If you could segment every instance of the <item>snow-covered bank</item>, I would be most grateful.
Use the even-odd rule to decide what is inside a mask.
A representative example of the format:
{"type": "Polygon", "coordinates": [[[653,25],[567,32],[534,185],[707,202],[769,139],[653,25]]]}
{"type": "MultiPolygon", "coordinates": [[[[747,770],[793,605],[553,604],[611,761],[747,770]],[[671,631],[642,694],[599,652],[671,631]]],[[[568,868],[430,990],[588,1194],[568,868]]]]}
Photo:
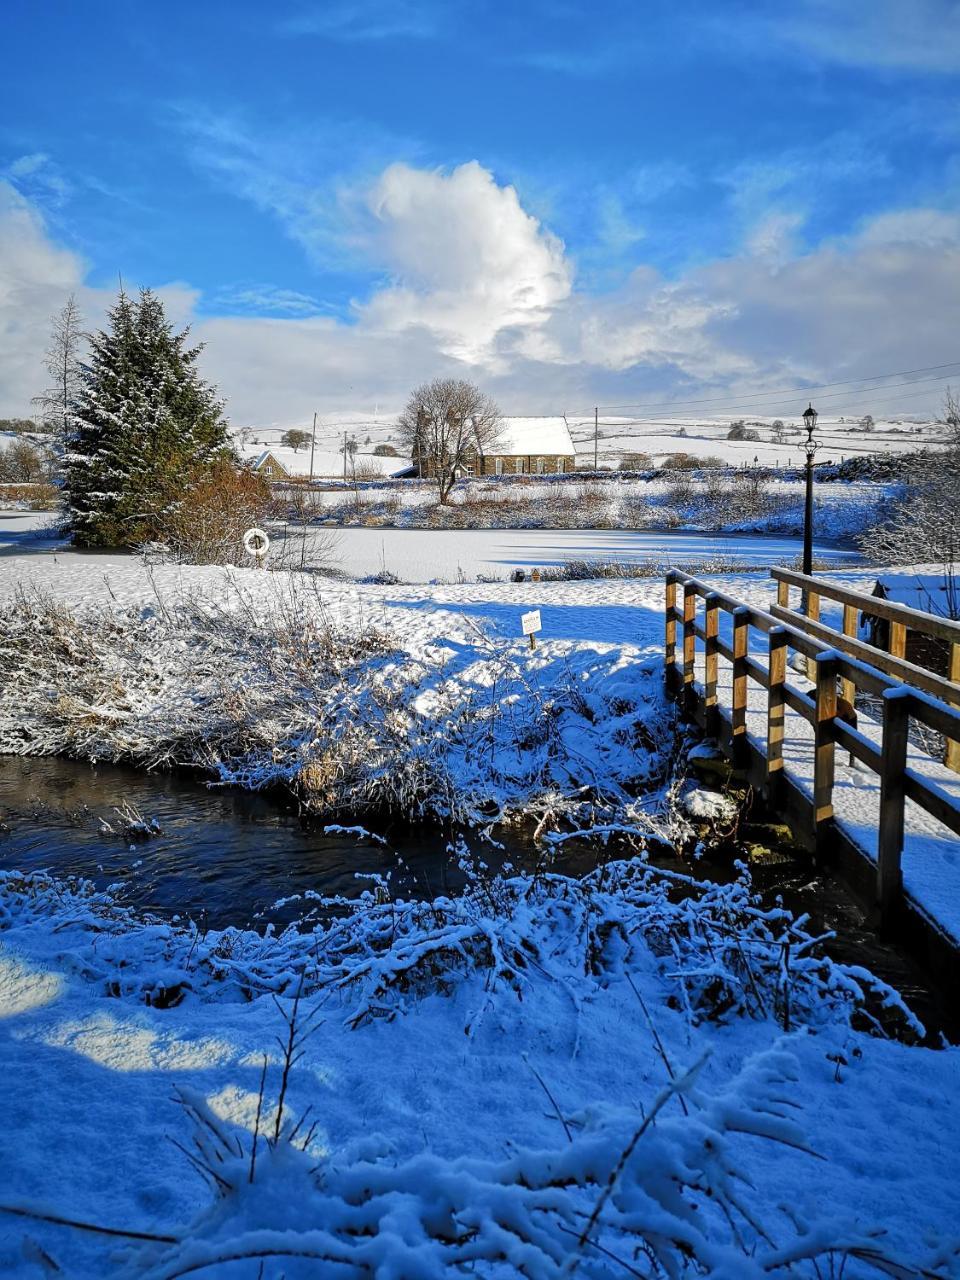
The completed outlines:
{"type": "Polygon", "coordinates": [[[621,863],[586,878],[477,879],[461,900],[431,904],[386,904],[375,891],[327,928],[305,935],[206,934],[131,919],[104,898],[40,878],[0,877],[0,1068],[8,1082],[6,1123],[0,1131],[0,1200],[28,1216],[0,1215],[0,1264],[5,1274],[38,1278],[57,1265],[72,1277],[213,1275],[430,1277],[453,1274],[470,1258],[490,1277],[646,1274],[654,1257],[672,1273],[736,1277],[873,1273],[870,1256],[943,1277],[960,1274],[953,1190],[960,1171],[960,1112],[956,1100],[957,1050],[936,1052],[876,1038],[850,1027],[870,983],[865,975],[819,959],[798,924],[752,906],[743,886],[685,888],[637,863],[621,863]],[[298,988],[301,1057],[287,1075],[280,1138],[275,1140],[287,1030],[298,988]],[[164,1237],[144,1244],[56,1225],[38,1214],[164,1237]]]}
{"type": "Polygon", "coordinates": [[[65,754],[84,759],[157,765],[187,764],[207,769],[220,781],[255,789],[285,784],[315,813],[390,811],[474,823],[496,821],[514,814],[570,811],[585,801],[601,807],[630,805],[628,791],[646,790],[664,778],[673,742],[674,713],[663,692],[661,663],[635,644],[550,640],[534,650],[488,633],[470,618],[434,611],[406,635],[397,616],[364,616],[362,602],[340,595],[328,604],[309,576],[223,574],[199,576],[196,594],[159,591],[149,608],[70,609],[58,602],[25,594],[14,601],[0,629],[0,750],[14,754],[65,754]]]}
{"type": "MultiPolygon", "coordinates": [[[[290,508],[298,517],[305,508],[323,522],[340,526],[434,530],[501,530],[666,531],[672,529],[696,530],[709,534],[759,534],[796,535],[802,533],[805,489],[802,478],[767,472],[677,471],[643,475],[520,477],[509,476],[462,481],[453,489],[448,504],[438,505],[436,487],[427,481],[407,481],[390,485],[371,484],[352,491],[298,491],[290,508]]],[[[815,517],[817,530],[829,530],[832,538],[854,537],[875,521],[882,502],[898,489],[895,483],[862,482],[818,483],[815,487],[815,517]]]]}

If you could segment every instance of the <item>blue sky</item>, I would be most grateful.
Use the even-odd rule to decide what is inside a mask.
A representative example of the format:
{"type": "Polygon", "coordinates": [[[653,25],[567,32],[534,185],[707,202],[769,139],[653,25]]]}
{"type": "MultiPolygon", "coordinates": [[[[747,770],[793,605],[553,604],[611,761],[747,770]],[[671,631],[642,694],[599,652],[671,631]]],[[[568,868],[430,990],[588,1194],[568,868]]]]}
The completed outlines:
{"type": "MultiPolygon", "coordinates": [[[[94,323],[118,278],[164,289],[172,311],[208,341],[207,364],[241,420],[293,420],[311,409],[400,404],[413,379],[454,371],[484,382],[508,408],[554,411],[589,401],[631,404],[763,390],[938,364],[956,357],[960,296],[960,6],[952,0],[798,0],[794,3],[461,2],[432,0],[312,0],[301,3],[23,3],[7,0],[0,133],[4,260],[14,278],[9,369],[0,375],[0,413],[17,409],[35,372],[46,317],[63,289],[75,288],[94,323]]],[[[936,406],[936,386],[928,399],[900,390],[903,413],[936,406]]]]}

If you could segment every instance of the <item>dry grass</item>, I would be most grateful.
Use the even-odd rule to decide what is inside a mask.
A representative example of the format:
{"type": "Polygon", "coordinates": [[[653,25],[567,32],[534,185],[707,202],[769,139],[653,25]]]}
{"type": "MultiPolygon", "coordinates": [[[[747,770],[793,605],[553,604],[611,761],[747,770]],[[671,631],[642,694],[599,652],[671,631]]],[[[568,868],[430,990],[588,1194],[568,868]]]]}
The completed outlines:
{"type": "Polygon", "coordinates": [[[59,491],[54,485],[46,483],[0,483],[0,506],[8,505],[34,511],[53,511],[59,506],[60,496],[59,491]]]}

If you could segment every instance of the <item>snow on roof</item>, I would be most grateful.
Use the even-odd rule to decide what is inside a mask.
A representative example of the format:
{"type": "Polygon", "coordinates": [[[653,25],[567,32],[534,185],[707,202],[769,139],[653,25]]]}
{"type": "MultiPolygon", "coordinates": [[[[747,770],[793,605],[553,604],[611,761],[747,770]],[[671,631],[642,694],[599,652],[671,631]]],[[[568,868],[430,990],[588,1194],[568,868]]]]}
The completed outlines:
{"type": "Polygon", "coordinates": [[[513,456],[552,455],[575,456],[575,448],[564,417],[539,417],[506,417],[502,419],[502,432],[499,442],[487,451],[492,454],[513,456]]]}
{"type": "MultiPolygon", "coordinates": [[[[311,452],[309,447],[298,450],[283,446],[277,446],[261,451],[253,461],[254,470],[259,469],[268,457],[272,457],[292,477],[309,478],[311,471],[311,452]]],[[[409,459],[357,453],[352,461],[348,460],[347,477],[352,477],[354,465],[359,472],[370,474],[375,473],[388,478],[408,469],[411,465],[409,459]]],[[[344,478],[344,460],[341,452],[316,450],[314,454],[312,474],[316,478],[344,478]]]]}

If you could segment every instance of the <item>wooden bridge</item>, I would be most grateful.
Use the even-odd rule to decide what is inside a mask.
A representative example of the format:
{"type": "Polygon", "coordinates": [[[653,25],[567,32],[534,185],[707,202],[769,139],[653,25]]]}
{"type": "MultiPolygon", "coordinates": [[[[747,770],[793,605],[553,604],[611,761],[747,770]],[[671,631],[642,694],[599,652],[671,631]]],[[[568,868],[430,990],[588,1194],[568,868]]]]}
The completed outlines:
{"type": "Polygon", "coordinates": [[[818,862],[836,864],[860,897],[873,907],[881,930],[902,936],[929,966],[949,969],[960,991],[960,700],[960,624],[848,589],[820,578],[774,568],[778,601],[767,610],[747,604],[681,571],[666,574],[666,666],[668,687],[682,699],[684,710],[727,750],[733,764],[787,820],[818,862]],[[916,631],[947,645],[947,678],[905,660],[907,632],[916,631]],[[858,637],[862,616],[883,618],[889,625],[889,648],[886,652],[858,637]],[[919,725],[945,746],[943,763],[917,743],[919,725]],[[858,708],[858,725],[850,724],[848,707],[858,694],[873,707],[858,708]],[[791,588],[802,593],[801,608],[791,608],[791,588]],[[847,753],[851,767],[837,761],[837,748],[847,753]],[[836,629],[822,614],[838,614],[836,629]],[[797,665],[807,674],[790,678],[797,665]]]}

